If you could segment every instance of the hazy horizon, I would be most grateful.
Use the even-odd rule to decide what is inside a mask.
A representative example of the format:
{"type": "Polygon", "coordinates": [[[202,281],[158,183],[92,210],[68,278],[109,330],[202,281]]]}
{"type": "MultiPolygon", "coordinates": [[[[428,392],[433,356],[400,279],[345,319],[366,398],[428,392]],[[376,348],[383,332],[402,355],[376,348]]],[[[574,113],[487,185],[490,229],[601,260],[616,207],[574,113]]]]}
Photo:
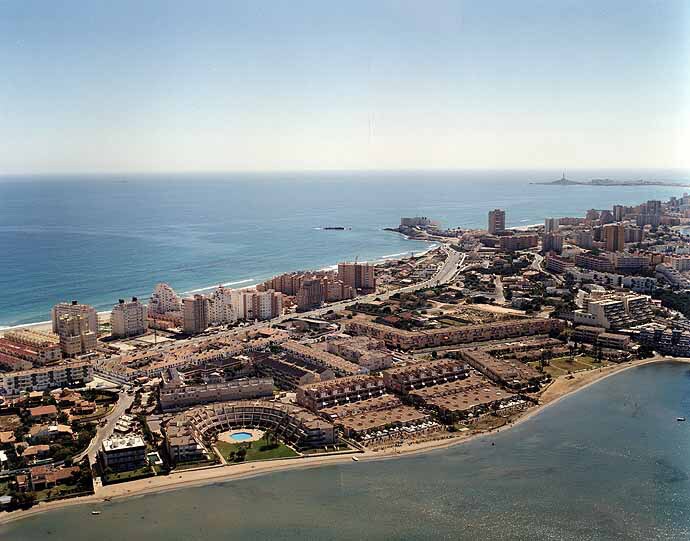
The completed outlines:
{"type": "Polygon", "coordinates": [[[316,2],[252,4],[214,0],[192,4],[178,1],[95,3],[28,1],[0,3],[0,62],[4,68],[0,91],[0,175],[60,174],[321,172],[326,171],[526,170],[626,169],[683,170],[690,168],[690,4],[684,1],[601,2],[434,2],[430,4],[356,1],[331,5],[316,2]]]}

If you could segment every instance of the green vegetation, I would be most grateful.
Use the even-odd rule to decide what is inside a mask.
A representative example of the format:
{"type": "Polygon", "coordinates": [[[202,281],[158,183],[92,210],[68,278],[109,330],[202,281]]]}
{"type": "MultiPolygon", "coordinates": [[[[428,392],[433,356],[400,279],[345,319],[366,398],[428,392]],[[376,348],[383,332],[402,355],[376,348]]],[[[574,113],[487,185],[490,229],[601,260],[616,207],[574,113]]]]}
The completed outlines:
{"type": "Polygon", "coordinates": [[[144,478],[154,475],[150,467],[147,465],[136,470],[120,472],[114,472],[106,471],[104,478],[104,484],[121,482],[144,478]]]}
{"type": "Polygon", "coordinates": [[[590,356],[582,355],[577,356],[568,356],[551,359],[552,360],[529,362],[530,365],[536,367],[543,365],[544,372],[555,378],[559,376],[577,372],[599,368],[610,365],[608,361],[599,361],[590,356]]]}
{"type": "Polygon", "coordinates": [[[690,292],[676,292],[664,290],[657,290],[654,294],[654,298],[661,300],[662,306],[678,311],[687,317],[690,317],[690,292]]]}
{"type": "Polygon", "coordinates": [[[230,443],[218,441],[215,446],[227,462],[237,462],[261,460],[294,457],[299,455],[296,452],[284,444],[272,439],[269,442],[265,436],[254,442],[230,443]]]}

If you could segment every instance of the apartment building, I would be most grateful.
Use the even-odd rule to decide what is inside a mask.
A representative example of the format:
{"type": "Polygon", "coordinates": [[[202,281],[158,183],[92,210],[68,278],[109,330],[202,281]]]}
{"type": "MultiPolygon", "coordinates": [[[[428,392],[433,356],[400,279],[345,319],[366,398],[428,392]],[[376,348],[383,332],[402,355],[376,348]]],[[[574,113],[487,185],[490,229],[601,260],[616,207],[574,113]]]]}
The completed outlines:
{"type": "Polygon", "coordinates": [[[499,247],[502,252],[512,252],[537,247],[539,243],[539,236],[535,234],[516,234],[518,235],[502,236],[499,239],[499,247]]]}
{"type": "Polygon", "coordinates": [[[574,323],[585,325],[602,327],[606,329],[616,329],[644,323],[650,321],[653,317],[653,313],[650,298],[644,295],[627,294],[619,295],[606,294],[599,297],[588,296],[584,301],[583,308],[574,312],[574,323]]]}
{"type": "Polygon", "coordinates": [[[505,231],[505,211],[501,209],[493,209],[488,214],[488,224],[487,229],[490,234],[494,235],[501,232],[505,231]]]}
{"type": "Polygon", "coordinates": [[[291,362],[268,355],[264,355],[254,361],[261,374],[272,377],[275,385],[281,389],[291,390],[298,386],[334,378],[335,376],[331,370],[327,370],[319,372],[291,362]]]}
{"type": "MultiPolygon", "coordinates": [[[[193,435],[198,441],[211,442],[218,433],[240,427],[249,427],[272,430],[279,439],[299,449],[305,449],[333,444],[336,439],[333,425],[304,408],[280,402],[262,400],[223,402],[196,407],[179,414],[170,421],[166,430],[173,426],[189,428],[189,434],[193,435]]],[[[170,456],[175,456],[177,451],[169,440],[170,456]]]]}
{"type": "Polygon", "coordinates": [[[307,363],[307,364],[325,369],[330,369],[338,376],[347,376],[366,373],[367,369],[340,357],[319,349],[313,348],[295,341],[289,340],[281,344],[281,348],[289,357],[293,357],[307,363]]]}
{"type": "Polygon", "coordinates": [[[497,357],[485,348],[478,347],[476,348],[467,348],[459,350],[460,357],[478,371],[493,381],[514,391],[531,391],[538,390],[541,383],[549,378],[530,366],[514,359],[497,357]]]}
{"type": "Polygon", "coordinates": [[[469,374],[467,363],[459,359],[449,359],[415,362],[401,366],[397,366],[383,372],[383,377],[386,388],[398,394],[407,394],[412,390],[428,386],[466,378],[469,374]]]}
{"type": "Polygon", "coordinates": [[[172,367],[162,372],[162,380],[159,390],[159,402],[163,411],[173,411],[192,406],[217,402],[268,397],[273,397],[273,389],[274,383],[272,377],[250,378],[245,378],[226,381],[217,381],[208,383],[191,381],[172,367]]]}
{"type": "Polygon", "coordinates": [[[90,353],[96,349],[97,345],[97,334],[90,328],[88,318],[84,315],[75,315],[65,314],[58,317],[57,324],[60,346],[63,354],[67,357],[90,353]]]}
{"type": "Polygon", "coordinates": [[[603,239],[607,251],[612,252],[623,251],[625,248],[625,225],[621,223],[611,223],[603,226],[603,239]]]}
{"type": "Polygon", "coordinates": [[[91,305],[81,304],[76,300],[74,300],[69,303],[59,303],[52,308],[51,313],[52,329],[53,333],[58,334],[58,319],[64,315],[80,315],[85,317],[88,322],[89,330],[97,334],[98,332],[98,319],[96,310],[91,305]]]}
{"type": "Polygon", "coordinates": [[[548,254],[545,259],[545,268],[550,271],[561,274],[572,268],[574,265],[573,261],[553,254],[548,254]]]}
{"type": "Polygon", "coordinates": [[[327,340],[327,351],[366,368],[370,371],[379,371],[391,367],[393,363],[393,357],[392,353],[386,349],[384,342],[362,336],[357,337],[339,338],[327,340]]]}
{"type": "Polygon", "coordinates": [[[115,472],[130,471],[138,469],[147,464],[146,453],[146,444],[141,436],[127,436],[125,437],[112,437],[102,442],[99,457],[104,470],[108,469],[115,472]]]}
{"type": "Polygon", "coordinates": [[[147,311],[146,306],[137,299],[137,297],[133,297],[129,303],[121,298],[111,311],[111,333],[114,338],[123,338],[145,334],[148,328],[147,311]]]}
{"type": "Polygon", "coordinates": [[[149,301],[148,309],[150,314],[163,315],[173,312],[180,312],[182,308],[182,300],[176,293],[171,286],[165,283],[158,283],[155,287],[149,301]]]}
{"type": "Polygon", "coordinates": [[[343,262],[338,264],[338,279],[344,284],[356,290],[369,291],[373,291],[376,289],[375,266],[368,263],[353,263],[343,262]]]}
{"type": "Polygon", "coordinates": [[[23,392],[34,391],[41,391],[84,384],[93,380],[93,367],[89,362],[83,361],[62,362],[55,365],[5,373],[0,373],[0,394],[14,396],[23,392]]]}
{"type": "Polygon", "coordinates": [[[380,376],[366,375],[358,375],[307,384],[297,388],[297,404],[315,412],[326,408],[376,397],[385,393],[384,379],[380,376]]]}
{"type": "Polygon", "coordinates": [[[58,361],[62,358],[62,352],[60,346],[60,340],[56,335],[28,329],[13,330],[6,331],[0,341],[0,353],[11,356],[31,362],[35,364],[41,365],[58,361]]]}
{"type": "Polygon", "coordinates": [[[368,336],[384,341],[388,347],[406,350],[433,347],[444,345],[458,344],[502,339],[523,336],[560,332],[565,326],[563,321],[556,319],[528,318],[487,323],[418,331],[408,331],[373,322],[365,318],[357,316],[344,324],[348,333],[368,336]]]}
{"type": "Polygon", "coordinates": [[[589,253],[584,253],[575,255],[575,265],[582,268],[602,272],[607,272],[614,273],[614,268],[612,263],[608,258],[601,256],[596,256],[589,253]]]}
{"type": "Polygon", "coordinates": [[[182,302],[183,308],[183,329],[185,333],[193,335],[204,332],[209,327],[209,300],[202,295],[197,294],[192,297],[184,298],[182,302]]]}
{"type": "Polygon", "coordinates": [[[678,328],[674,329],[660,324],[651,323],[641,328],[638,339],[644,345],[662,354],[683,357],[690,357],[690,331],[678,328]]]}

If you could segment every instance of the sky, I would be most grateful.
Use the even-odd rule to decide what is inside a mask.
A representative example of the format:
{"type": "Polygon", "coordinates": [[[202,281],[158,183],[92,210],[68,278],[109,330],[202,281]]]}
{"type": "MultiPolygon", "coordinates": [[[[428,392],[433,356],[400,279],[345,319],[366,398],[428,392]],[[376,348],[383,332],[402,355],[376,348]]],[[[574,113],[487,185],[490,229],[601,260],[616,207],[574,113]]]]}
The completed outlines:
{"type": "Polygon", "coordinates": [[[151,0],[85,1],[0,0],[0,174],[107,172],[230,171],[522,168],[690,168],[690,2],[685,0],[648,1],[642,0],[377,1],[373,0],[263,2],[151,0]]]}

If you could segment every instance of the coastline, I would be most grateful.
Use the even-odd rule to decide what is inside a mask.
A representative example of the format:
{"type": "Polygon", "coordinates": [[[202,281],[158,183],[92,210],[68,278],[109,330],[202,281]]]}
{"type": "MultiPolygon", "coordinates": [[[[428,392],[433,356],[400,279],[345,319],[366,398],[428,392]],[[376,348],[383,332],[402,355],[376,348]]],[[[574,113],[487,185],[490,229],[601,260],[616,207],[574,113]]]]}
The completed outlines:
{"type": "MultiPolygon", "coordinates": [[[[169,475],[101,487],[99,494],[39,504],[27,510],[14,511],[0,515],[0,525],[6,524],[69,506],[91,504],[103,504],[105,498],[115,501],[139,496],[238,480],[287,470],[308,469],[337,464],[352,463],[352,454],[309,457],[216,466],[203,469],[174,472],[169,475]]],[[[635,367],[666,362],[677,362],[690,364],[690,359],[686,358],[656,356],[651,358],[639,360],[573,374],[572,380],[563,375],[552,382],[539,396],[539,404],[522,414],[516,420],[501,428],[464,436],[454,436],[444,439],[415,444],[409,443],[399,448],[387,449],[381,452],[367,451],[356,455],[360,461],[390,460],[449,448],[482,438],[503,430],[509,430],[533,418],[562,400],[607,378],[635,367]]]]}
{"type": "MultiPolygon", "coordinates": [[[[407,259],[414,253],[415,258],[421,256],[439,247],[442,243],[434,240],[416,239],[400,234],[406,240],[416,242],[423,242],[431,245],[418,252],[413,250],[394,254],[390,254],[378,256],[368,261],[375,265],[407,259]]],[[[219,284],[186,290],[179,293],[181,296],[185,296],[202,292],[208,292],[216,289],[220,286],[227,287],[237,285],[242,287],[233,288],[239,290],[250,289],[273,276],[294,271],[280,271],[275,274],[269,275],[263,278],[250,278],[227,282],[223,282],[219,284]]],[[[0,338],[5,332],[20,329],[28,329],[51,332],[52,324],[50,320],[46,320],[12,325],[0,325],[0,338]]],[[[100,321],[109,321],[110,314],[110,310],[106,310],[97,312],[100,321]]],[[[320,271],[337,269],[337,263],[318,269],[320,271]]]]}

